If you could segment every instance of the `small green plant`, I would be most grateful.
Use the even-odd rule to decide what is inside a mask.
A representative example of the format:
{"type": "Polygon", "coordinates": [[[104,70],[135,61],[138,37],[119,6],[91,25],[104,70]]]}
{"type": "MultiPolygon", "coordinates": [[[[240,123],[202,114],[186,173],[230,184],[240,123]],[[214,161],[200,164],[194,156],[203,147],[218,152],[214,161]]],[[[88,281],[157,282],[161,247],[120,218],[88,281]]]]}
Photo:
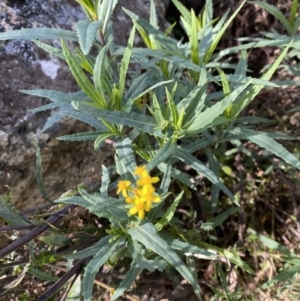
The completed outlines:
{"type": "MultiPolygon", "coordinates": [[[[219,20],[213,20],[212,0],[207,0],[203,13],[199,16],[188,10],[177,0],[172,0],[181,13],[181,23],[189,39],[188,43],[182,44],[170,37],[171,27],[164,32],[159,31],[154,2],[151,1],[149,22],[124,9],[133,22],[133,27],[126,47],[115,45],[110,18],[117,1],[105,0],[78,0],[88,18],[78,22],[74,32],[53,28],[32,28],[0,33],[0,40],[15,39],[31,39],[38,46],[65,61],[80,88],[78,92],[69,94],[51,90],[21,90],[27,94],[51,99],[51,104],[32,110],[36,112],[53,109],[52,116],[44,126],[44,131],[64,116],[71,116],[92,126],[93,131],[59,137],[60,140],[73,141],[93,140],[97,151],[108,137],[115,141],[115,165],[108,167],[102,166],[100,189],[95,189],[81,184],[53,202],[58,205],[57,213],[46,220],[38,216],[30,221],[16,212],[5,198],[1,198],[0,216],[12,226],[33,227],[31,231],[0,252],[0,256],[5,257],[29,242],[30,258],[25,270],[34,276],[56,282],[39,300],[47,300],[67,283],[69,297],[77,290],[86,301],[91,300],[95,276],[106,262],[123,262],[127,257],[132,261],[126,276],[112,293],[111,300],[115,300],[129,289],[141,271],[163,271],[172,267],[192,286],[198,299],[202,299],[195,266],[195,259],[214,261],[218,268],[218,274],[225,288],[221,295],[230,300],[223,265],[233,264],[249,273],[255,273],[236,253],[201,240],[201,233],[209,231],[222,224],[225,219],[239,210],[239,199],[224,184],[220,178],[219,154],[216,150],[219,145],[240,140],[249,140],[299,169],[300,163],[295,156],[273,139],[287,138],[283,135],[256,131],[251,126],[251,122],[258,122],[259,118],[242,119],[240,114],[264,87],[279,87],[269,81],[287,54],[292,41],[288,43],[275,61],[259,79],[247,76],[247,52],[242,50],[238,64],[231,66],[221,61],[222,53],[214,53],[219,41],[245,2],[227,19],[229,11],[219,20]],[[180,221],[174,215],[184,194],[197,198],[200,174],[208,179],[207,201],[205,209],[213,215],[219,203],[225,203],[233,207],[192,230],[182,228],[180,221]],[[72,241],[67,233],[61,233],[55,228],[45,234],[46,230],[75,206],[87,208],[91,214],[106,222],[104,228],[86,227],[84,235],[76,232],[72,241]],[[70,268],[61,280],[41,270],[44,263],[53,263],[62,259],[67,260],[70,268]],[[42,250],[37,257],[30,241],[42,234],[41,240],[50,246],[50,252],[42,250]],[[39,40],[61,39],[61,48],[56,48],[39,40]],[[145,47],[134,47],[136,32],[142,37],[145,47]],[[208,84],[214,84],[219,91],[207,95],[208,84]],[[208,165],[196,156],[200,151],[207,159],[208,165]],[[54,245],[64,246],[63,252],[54,252],[54,245]],[[233,74],[225,74],[222,68],[233,68],[233,74]],[[193,174],[180,167],[182,163],[192,169],[193,174]],[[98,52],[94,57],[90,51],[93,46],[98,52]],[[128,67],[132,64],[140,66],[137,70],[128,67]],[[71,49],[68,42],[75,42],[76,47],[71,49]]],[[[287,29],[293,35],[295,21],[287,29]]],[[[197,216],[200,211],[194,208],[191,216],[197,216]]],[[[3,268],[10,266],[5,262],[3,268]]]]}

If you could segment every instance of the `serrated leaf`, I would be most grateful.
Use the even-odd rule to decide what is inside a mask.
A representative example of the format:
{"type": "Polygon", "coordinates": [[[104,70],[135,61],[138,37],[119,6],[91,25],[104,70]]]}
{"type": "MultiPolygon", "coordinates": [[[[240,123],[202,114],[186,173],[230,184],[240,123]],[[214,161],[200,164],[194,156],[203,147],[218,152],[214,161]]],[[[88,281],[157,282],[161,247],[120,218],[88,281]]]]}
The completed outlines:
{"type": "Polygon", "coordinates": [[[147,170],[151,170],[158,165],[163,162],[166,162],[173,154],[175,152],[177,139],[174,138],[170,138],[167,142],[155,155],[147,165],[147,170]]]}
{"type": "Polygon", "coordinates": [[[106,139],[110,137],[115,135],[114,133],[110,132],[105,132],[107,133],[102,133],[95,139],[94,144],[94,148],[95,150],[99,150],[100,148],[103,144],[105,140],[106,139]]]}
{"type": "Polygon", "coordinates": [[[138,241],[144,245],[147,249],[151,249],[154,252],[159,255],[173,266],[183,277],[185,279],[192,285],[197,296],[201,301],[200,288],[197,281],[179,257],[173,250],[166,242],[166,241],[159,236],[156,231],[155,227],[150,223],[145,223],[145,224],[129,229],[128,232],[132,238],[138,241]]]}
{"type": "Polygon", "coordinates": [[[284,15],[276,6],[269,4],[265,2],[259,1],[249,1],[249,3],[254,4],[256,4],[260,6],[266,10],[270,13],[275,16],[275,18],[281,22],[281,23],[285,28],[290,35],[292,31],[292,24],[286,19],[284,15]]]}
{"type": "MultiPolygon", "coordinates": [[[[264,85],[256,84],[249,89],[248,93],[244,94],[246,95],[240,99],[235,103],[233,105],[232,117],[237,117],[240,113],[254,98],[259,92],[263,89],[264,85]]],[[[292,43],[292,40],[290,43],[273,63],[269,69],[262,75],[260,79],[265,80],[270,80],[271,77],[277,69],[279,65],[286,55],[288,50],[292,43]]]]}
{"type": "Polygon", "coordinates": [[[99,135],[103,134],[103,132],[97,131],[90,131],[92,132],[76,133],[78,134],[66,135],[55,138],[58,140],[73,141],[83,141],[96,140],[99,135]]]}
{"type": "Polygon", "coordinates": [[[33,90],[18,90],[21,92],[25,94],[46,98],[50,99],[51,101],[58,102],[64,104],[71,104],[72,99],[73,100],[85,100],[83,99],[87,97],[81,92],[70,93],[66,93],[54,90],[41,89],[37,89],[33,90]]]}
{"type": "Polygon", "coordinates": [[[179,159],[186,164],[190,166],[195,170],[209,179],[209,180],[223,191],[224,191],[227,196],[238,206],[239,206],[239,204],[233,195],[217,176],[200,161],[192,155],[179,146],[178,145],[174,155],[175,156],[179,159]]]}
{"type": "Polygon", "coordinates": [[[64,255],[63,257],[69,260],[78,259],[82,259],[92,255],[95,255],[99,249],[108,244],[109,240],[113,237],[111,235],[107,235],[107,236],[102,237],[98,242],[89,247],[72,254],[68,255],[64,255]]]}
{"type": "Polygon", "coordinates": [[[122,281],[116,290],[111,298],[112,301],[117,299],[118,298],[123,294],[126,289],[130,288],[130,287],[133,283],[138,275],[142,270],[136,262],[137,261],[133,260],[128,271],[127,272],[124,279],[122,281]]]}
{"type": "Polygon", "coordinates": [[[155,135],[162,138],[163,134],[160,131],[156,123],[154,118],[146,115],[135,113],[134,112],[130,113],[119,111],[115,111],[101,110],[98,108],[93,108],[87,104],[79,103],[78,102],[74,104],[79,110],[99,118],[102,118],[110,122],[137,128],[152,135],[155,135]]]}
{"type": "Polygon", "coordinates": [[[241,93],[248,87],[252,80],[250,79],[247,83],[241,86],[235,90],[222,100],[218,102],[214,105],[212,107],[208,108],[203,112],[194,117],[194,119],[186,124],[184,127],[186,129],[187,133],[192,133],[197,132],[202,130],[206,127],[211,123],[220,115],[221,115],[226,108],[232,103],[233,103],[240,94],[241,93]]]}
{"type": "Polygon", "coordinates": [[[192,23],[192,19],[190,11],[180,2],[177,0],[172,0],[172,1],[177,8],[180,12],[180,13],[187,23],[190,24],[192,23]]]}
{"type": "Polygon", "coordinates": [[[101,181],[100,193],[106,196],[108,196],[108,192],[107,194],[109,183],[110,185],[110,176],[107,167],[105,165],[101,165],[102,172],[101,181]]]}
{"type": "Polygon", "coordinates": [[[39,41],[37,40],[33,40],[34,43],[39,47],[45,51],[49,53],[62,59],[63,60],[65,60],[65,58],[63,54],[63,51],[59,48],[54,47],[47,44],[39,41]]]}
{"type": "Polygon", "coordinates": [[[112,198],[108,198],[97,193],[92,194],[88,194],[84,189],[80,189],[80,193],[82,197],[75,196],[64,198],[55,199],[55,203],[62,203],[73,204],[81,206],[88,209],[92,213],[99,217],[104,217],[109,219],[126,220],[127,218],[127,211],[124,206],[125,205],[124,200],[112,198]]]}
{"type": "Polygon", "coordinates": [[[138,25],[137,30],[139,25],[148,35],[149,37],[151,34],[151,37],[170,53],[175,54],[182,56],[182,52],[177,45],[177,41],[166,36],[159,30],[154,27],[148,22],[139,16],[124,8],[123,9],[125,12],[132,20],[134,22],[138,25]]]}
{"type": "Polygon", "coordinates": [[[82,294],[84,298],[85,301],[90,301],[92,297],[92,291],[95,277],[99,270],[102,265],[104,264],[120,242],[120,240],[121,239],[110,242],[109,242],[105,245],[96,253],[94,257],[88,264],[85,268],[85,272],[84,272],[82,284],[83,290],[82,294]]]}
{"type": "Polygon", "coordinates": [[[247,129],[243,128],[242,130],[237,128],[237,129],[230,131],[231,133],[235,133],[239,135],[239,136],[251,141],[256,144],[271,152],[289,164],[290,164],[294,167],[300,169],[300,161],[292,154],[280,144],[271,138],[267,133],[259,132],[249,129],[247,129]]]}
{"type": "Polygon", "coordinates": [[[191,33],[190,40],[191,56],[192,62],[198,65],[199,63],[199,52],[198,37],[198,33],[197,18],[193,9],[191,11],[191,18],[192,16],[191,25],[191,33]]]}
{"type": "Polygon", "coordinates": [[[53,282],[57,282],[55,281],[59,280],[59,277],[52,275],[48,273],[42,271],[37,268],[30,267],[28,270],[28,273],[39,279],[46,281],[53,282]]]}
{"type": "Polygon", "coordinates": [[[122,61],[121,60],[120,72],[119,87],[120,95],[123,95],[125,84],[127,72],[130,61],[132,50],[135,34],[135,26],[134,26],[131,31],[128,41],[127,46],[125,49],[125,50],[122,61]]]}
{"type": "Polygon", "coordinates": [[[65,116],[69,116],[88,124],[98,130],[106,130],[106,128],[101,121],[97,118],[93,117],[89,114],[87,114],[83,112],[79,112],[73,109],[75,108],[71,107],[72,106],[63,107],[61,105],[60,110],[57,114],[55,111],[55,113],[58,117],[61,116],[61,117],[65,116]]]}
{"type": "Polygon", "coordinates": [[[0,195],[0,218],[2,219],[10,225],[13,226],[23,226],[30,225],[30,223],[25,220],[25,219],[21,217],[17,210],[16,210],[14,206],[13,206],[0,195]]]}
{"type": "Polygon", "coordinates": [[[92,21],[85,19],[87,20],[82,20],[76,23],[76,29],[79,42],[81,49],[84,55],[86,55],[89,53],[96,35],[100,27],[102,22],[100,21],[92,21]]]}
{"type": "Polygon", "coordinates": [[[96,90],[100,93],[103,99],[105,99],[105,92],[109,95],[111,96],[112,87],[109,80],[111,74],[111,70],[110,66],[107,62],[108,58],[107,57],[107,52],[109,48],[110,44],[106,44],[99,52],[96,59],[93,71],[93,79],[95,86],[96,90]]]}
{"type": "Polygon", "coordinates": [[[164,238],[170,246],[171,248],[179,251],[185,253],[189,254],[191,253],[200,255],[202,259],[210,260],[214,260],[218,258],[218,255],[216,251],[212,250],[207,250],[194,245],[192,245],[186,242],[184,242],[178,239],[169,238],[167,235],[163,235],[164,238]]]}
{"type": "Polygon", "coordinates": [[[126,138],[119,141],[116,144],[116,154],[118,155],[120,162],[123,166],[123,169],[127,171],[124,175],[126,179],[130,177],[128,176],[130,175],[126,176],[129,171],[133,177],[134,172],[136,168],[136,162],[134,154],[132,150],[132,141],[128,138],[126,138]]]}
{"type": "Polygon", "coordinates": [[[174,215],[178,205],[181,199],[184,192],[183,190],[175,199],[170,206],[167,211],[163,216],[155,225],[157,232],[161,231],[163,227],[169,223],[174,215]]]}
{"type": "Polygon", "coordinates": [[[216,48],[220,40],[224,34],[228,27],[232,21],[236,16],[245,3],[247,1],[245,0],[239,5],[239,7],[235,9],[231,16],[221,29],[214,38],[213,41],[208,50],[205,54],[203,61],[204,63],[208,63],[209,59],[210,61],[211,56],[216,48]]]}
{"type": "Polygon", "coordinates": [[[76,33],[73,31],[66,30],[54,28],[38,28],[34,27],[36,28],[29,28],[17,30],[2,32],[0,34],[0,40],[5,40],[20,39],[25,40],[44,39],[48,40],[53,39],[61,39],[72,40],[76,41],[77,39],[76,33]]]}
{"type": "Polygon", "coordinates": [[[65,58],[70,69],[76,81],[80,87],[95,103],[104,108],[106,105],[100,94],[96,91],[94,86],[90,81],[83,71],[78,65],[77,61],[69,50],[67,46],[63,40],[61,42],[65,58]]]}
{"type": "Polygon", "coordinates": [[[107,31],[108,24],[111,18],[111,16],[117,3],[118,3],[118,0],[103,0],[101,4],[100,5],[98,1],[97,13],[98,19],[99,20],[103,22],[103,25],[102,30],[103,34],[106,34],[106,29],[107,31]]]}

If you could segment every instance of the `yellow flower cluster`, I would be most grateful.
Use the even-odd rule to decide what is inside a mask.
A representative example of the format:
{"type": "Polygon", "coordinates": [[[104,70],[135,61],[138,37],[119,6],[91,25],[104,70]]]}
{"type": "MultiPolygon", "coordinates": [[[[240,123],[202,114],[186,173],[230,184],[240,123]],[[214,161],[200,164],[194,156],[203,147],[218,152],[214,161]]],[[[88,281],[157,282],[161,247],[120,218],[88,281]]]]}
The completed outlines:
{"type": "Polygon", "coordinates": [[[121,193],[125,199],[126,203],[133,205],[132,206],[129,211],[129,215],[139,214],[138,215],[141,220],[145,217],[145,212],[147,212],[151,209],[153,201],[155,203],[160,202],[160,197],[155,194],[155,189],[152,184],[159,182],[159,177],[151,177],[147,171],[145,166],[136,167],[134,174],[138,176],[139,179],[136,182],[136,186],[132,186],[131,181],[123,180],[118,182],[118,187],[117,194],[121,193]]]}

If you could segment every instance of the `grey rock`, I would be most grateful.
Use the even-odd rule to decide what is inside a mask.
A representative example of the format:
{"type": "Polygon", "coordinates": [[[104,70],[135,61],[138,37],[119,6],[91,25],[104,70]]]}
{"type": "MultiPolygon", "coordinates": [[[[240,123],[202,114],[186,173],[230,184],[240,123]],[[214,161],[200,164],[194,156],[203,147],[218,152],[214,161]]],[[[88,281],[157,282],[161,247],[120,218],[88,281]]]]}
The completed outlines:
{"type": "MultiPolygon", "coordinates": [[[[0,195],[10,189],[12,193],[12,202],[19,210],[45,203],[40,193],[35,179],[35,149],[32,143],[33,139],[37,139],[41,148],[43,167],[42,171],[47,193],[51,199],[55,199],[64,192],[82,182],[88,177],[90,168],[100,169],[101,164],[109,165],[113,157],[113,150],[108,146],[96,153],[91,142],[67,142],[55,140],[58,136],[91,130],[89,126],[73,119],[66,118],[43,133],[40,132],[50,115],[50,111],[33,114],[29,110],[48,103],[48,100],[23,94],[18,90],[40,88],[57,90],[69,93],[80,90],[63,62],[39,49],[31,41],[17,40],[10,41],[0,42],[0,195]]],[[[23,28],[40,27],[58,27],[66,29],[72,29],[75,22],[85,17],[78,4],[73,0],[28,0],[22,1],[2,0],[0,4],[0,31],[5,31],[23,28]]],[[[115,35],[117,43],[125,45],[132,26],[131,22],[121,9],[121,5],[147,19],[149,15],[149,1],[138,0],[134,1],[121,0],[113,17],[115,35]]],[[[166,27],[164,12],[169,0],[157,1],[158,9],[158,19],[162,27],[166,27]]]]}

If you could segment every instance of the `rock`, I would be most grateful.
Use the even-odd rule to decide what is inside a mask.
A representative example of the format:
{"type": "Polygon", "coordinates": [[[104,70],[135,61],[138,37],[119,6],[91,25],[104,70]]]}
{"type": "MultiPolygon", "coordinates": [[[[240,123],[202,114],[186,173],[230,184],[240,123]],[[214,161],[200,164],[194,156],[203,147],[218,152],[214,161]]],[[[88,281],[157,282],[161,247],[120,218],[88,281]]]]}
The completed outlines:
{"type": "MultiPolygon", "coordinates": [[[[29,110],[48,103],[48,100],[23,94],[18,90],[40,88],[57,90],[69,93],[80,90],[63,62],[39,49],[31,41],[17,40],[0,42],[0,194],[8,191],[7,187],[11,188],[12,196],[11,201],[19,210],[39,205],[45,202],[40,194],[35,177],[35,148],[32,143],[33,139],[37,139],[41,148],[43,178],[48,196],[53,200],[69,189],[84,181],[88,177],[90,168],[100,169],[101,164],[109,165],[113,157],[113,151],[108,147],[96,152],[92,142],[67,142],[55,140],[58,136],[91,130],[89,126],[73,119],[66,118],[43,133],[40,132],[50,115],[50,112],[31,113],[29,110]]],[[[75,22],[85,17],[78,4],[73,0],[28,0],[22,1],[2,0],[0,4],[0,31],[34,27],[58,27],[66,29],[72,29],[75,22]]],[[[121,0],[113,17],[117,43],[125,45],[132,26],[131,22],[121,9],[120,5],[124,5],[128,9],[147,19],[149,14],[149,1],[131,1],[121,0]]],[[[164,13],[169,0],[158,1],[158,20],[165,28],[164,13]]]]}

